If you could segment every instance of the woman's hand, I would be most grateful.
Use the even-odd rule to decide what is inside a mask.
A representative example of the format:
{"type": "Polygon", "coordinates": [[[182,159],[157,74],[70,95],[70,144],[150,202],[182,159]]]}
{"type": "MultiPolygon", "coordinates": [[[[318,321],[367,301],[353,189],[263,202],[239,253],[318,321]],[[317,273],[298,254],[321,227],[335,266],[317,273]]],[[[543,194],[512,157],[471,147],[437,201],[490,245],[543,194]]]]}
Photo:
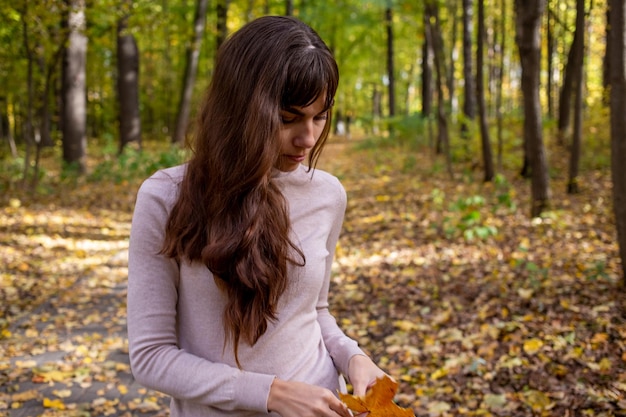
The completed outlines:
{"type": "Polygon", "coordinates": [[[348,370],[348,377],[353,389],[353,395],[358,396],[364,396],[369,388],[375,383],[377,378],[380,378],[386,375],[368,356],[358,354],[360,355],[354,355],[350,360],[348,370]]]}
{"type": "Polygon", "coordinates": [[[268,411],[272,411],[278,413],[282,417],[351,417],[352,415],[347,406],[340,401],[330,390],[316,386],[296,381],[287,381],[275,379],[270,389],[268,401],[268,411]]]}

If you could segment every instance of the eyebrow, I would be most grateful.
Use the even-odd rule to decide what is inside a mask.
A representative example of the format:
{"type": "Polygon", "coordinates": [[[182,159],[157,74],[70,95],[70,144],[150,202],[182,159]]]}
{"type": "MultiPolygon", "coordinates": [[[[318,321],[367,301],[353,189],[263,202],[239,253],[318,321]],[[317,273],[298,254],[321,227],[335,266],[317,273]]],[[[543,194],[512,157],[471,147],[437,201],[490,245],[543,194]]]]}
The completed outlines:
{"type": "Polygon", "coordinates": [[[304,113],[300,111],[293,107],[285,107],[287,108],[283,108],[282,111],[285,111],[290,113],[295,114],[299,116],[304,116],[304,113]]]}
{"type": "MultiPolygon", "coordinates": [[[[290,107],[283,108],[282,111],[285,111],[299,116],[303,116],[306,114],[295,108],[290,106],[290,107]]],[[[318,115],[326,112],[329,111],[329,108],[326,108],[319,112],[318,115]]]]}

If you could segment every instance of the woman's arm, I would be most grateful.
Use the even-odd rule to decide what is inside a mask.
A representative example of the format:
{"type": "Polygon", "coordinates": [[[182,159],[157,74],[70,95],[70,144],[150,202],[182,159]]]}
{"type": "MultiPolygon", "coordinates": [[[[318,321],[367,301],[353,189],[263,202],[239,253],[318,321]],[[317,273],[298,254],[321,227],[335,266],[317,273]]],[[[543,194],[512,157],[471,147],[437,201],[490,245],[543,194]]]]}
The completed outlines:
{"type": "Polygon", "coordinates": [[[318,321],[322,330],[322,335],[326,346],[338,370],[348,378],[353,386],[354,395],[364,395],[367,390],[376,379],[386,374],[375,365],[373,361],[359,348],[357,342],[347,336],[338,326],[335,318],[329,311],[328,295],[330,286],[330,280],[336,247],[342,227],[347,200],[345,189],[339,184],[339,192],[337,207],[337,212],[327,242],[327,249],[329,253],[327,260],[324,284],[320,292],[318,304],[318,321]]]}
{"type": "Polygon", "coordinates": [[[179,270],[177,262],[159,253],[163,242],[165,225],[176,194],[176,182],[167,174],[161,172],[146,181],[138,192],[130,238],[127,313],[130,361],[133,374],[142,385],[167,394],[175,398],[227,410],[241,409],[267,412],[267,401],[274,376],[243,371],[224,364],[212,362],[179,349],[177,335],[176,308],[178,301],[178,289],[179,270]]]}

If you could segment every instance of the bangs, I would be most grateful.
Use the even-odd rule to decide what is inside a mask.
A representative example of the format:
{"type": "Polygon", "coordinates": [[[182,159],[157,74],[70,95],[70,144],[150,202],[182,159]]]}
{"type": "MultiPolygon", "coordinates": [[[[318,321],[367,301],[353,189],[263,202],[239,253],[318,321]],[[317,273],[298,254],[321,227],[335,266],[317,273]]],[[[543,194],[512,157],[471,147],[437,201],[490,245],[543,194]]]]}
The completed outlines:
{"type": "Polygon", "coordinates": [[[321,95],[326,94],[325,101],[325,109],[331,108],[334,100],[334,96],[337,89],[338,81],[338,70],[335,62],[329,52],[318,48],[309,47],[291,58],[285,67],[286,74],[286,78],[281,101],[281,108],[296,107],[307,107],[317,100],[321,95]]]}

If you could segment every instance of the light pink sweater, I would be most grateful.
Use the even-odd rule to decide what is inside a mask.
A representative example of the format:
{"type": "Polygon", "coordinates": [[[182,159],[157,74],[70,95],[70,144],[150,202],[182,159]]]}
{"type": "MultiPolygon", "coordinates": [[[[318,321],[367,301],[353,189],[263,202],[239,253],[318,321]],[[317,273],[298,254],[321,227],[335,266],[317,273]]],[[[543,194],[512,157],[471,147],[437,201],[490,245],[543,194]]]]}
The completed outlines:
{"type": "Polygon", "coordinates": [[[209,270],[201,263],[182,262],[180,266],[173,260],[158,254],[164,238],[164,228],[171,209],[177,197],[185,166],[179,166],[158,172],[144,182],[138,193],[130,239],[128,300],[128,331],[131,367],[135,378],[144,386],[171,395],[171,417],[265,416],[270,387],[275,376],[282,379],[302,381],[328,388],[335,392],[339,389],[338,372],[346,375],[349,361],[353,355],[363,353],[355,341],[345,336],[328,310],[328,295],[332,261],[346,206],[346,192],[337,179],[323,171],[315,170],[312,177],[303,165],[291,173],[278,172],[274,178],[288,201],[294,242],[298,242],[306,257],[306,265],[302,267],[291,266],[289,286],[280,303],[277,322],[269,324],[268,330],[253,347],[241,342],[239,349],[239,357],[242,369],[236,367],[232,346],[224,346],[224,334],[221,319],[225,301],[224,294],[216,286],[209,270]]]}

